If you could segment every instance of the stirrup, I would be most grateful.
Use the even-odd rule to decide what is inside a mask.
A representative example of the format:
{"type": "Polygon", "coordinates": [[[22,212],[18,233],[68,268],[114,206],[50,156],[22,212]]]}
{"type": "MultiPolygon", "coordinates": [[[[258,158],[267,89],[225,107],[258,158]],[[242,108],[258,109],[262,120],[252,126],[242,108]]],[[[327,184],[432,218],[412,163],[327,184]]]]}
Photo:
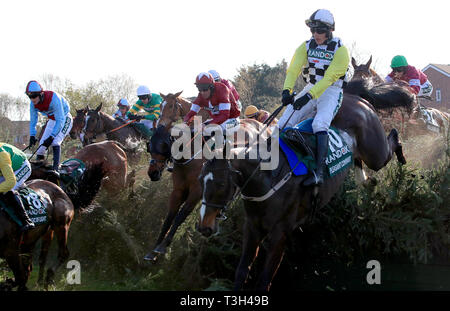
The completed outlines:
{"type": "Polygon", "coordinates": [[[20,227],[20,231],[23,232],[25,232],[35,228],[35,224],[33,223],[26,223],[26,224],[20,227]]]}

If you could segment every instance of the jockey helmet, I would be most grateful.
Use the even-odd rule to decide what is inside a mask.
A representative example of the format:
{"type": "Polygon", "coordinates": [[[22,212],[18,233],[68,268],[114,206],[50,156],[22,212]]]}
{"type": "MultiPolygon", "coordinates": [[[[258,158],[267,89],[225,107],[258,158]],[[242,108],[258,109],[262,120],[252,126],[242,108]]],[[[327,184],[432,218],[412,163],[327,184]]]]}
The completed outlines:
{"type": "Polygon", "coordinates": [[[210,73],[212,76],[214,80],[214,81],[218,82],[222,79],[221,78],[219,74],[216,70],[209,70],[208,73],[210,73]]]}
{"type": "Polygon", "coordinates": [[[37,81],[33,80],[32,80],[30,81],[29,81],[26,87],[26,92],[25,92],[27,95],[33,93],[39,93],[43,92],[43,88],[42,87],[37,81]]]}
{"type": "Polygon", "coordinates": [[[246,118],[250,118],[255,117],[258,112],[259,111],[257,107],[253,105],[249,105],[245,110],[244,114],[246,118]]]}
{"type": "Polygon", "coordinates": [[[151,93],[148,87],[144,85],[142,85],[138,87],[137,92],[137,96],[150,95],[151,93]]]}
{"type": "Polygon", "coordinates": [[[331,12],[325,9],[319,9],[314,12],[310,17],[310,18],[305,21],[306,25],[310,28],[327,28],[331,31],[335,31],[335,23],[334,18],[331,12]]]}
{"type": "Polygon", "coordinates": [[[212,75],[210,73],[206,72],[201,72],[201,73],[197,75],[196,79],[195,84],[199,90],[204,89],[202,90],[213,89],[214,85],[214,79],[212,75]]]}
{"type": "Polygon", "coordinates": [[[394,56],[391,62],[391,68],[404,67],[408,66],[408,65],[407,61],[405,57],[401,55],[398,55],[394,56]]]}
{"type": "Polygon", "coordinates": [[[127,99],[123,98],[122,99],[121,98],[117,104],[117,106],[121,107],[125,107],[129,108],[130,106],[129,101],[128,103],[127,99]]]}

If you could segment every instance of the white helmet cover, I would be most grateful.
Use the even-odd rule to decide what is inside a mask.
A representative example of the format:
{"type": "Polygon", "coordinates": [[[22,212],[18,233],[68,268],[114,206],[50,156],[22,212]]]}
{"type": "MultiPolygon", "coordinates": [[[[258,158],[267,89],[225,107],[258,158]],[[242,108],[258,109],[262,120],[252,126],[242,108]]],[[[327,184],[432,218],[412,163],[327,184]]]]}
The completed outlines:
{"type": "Polygon", "coordinates": [[[150,95],[151,93],[148,87],[144,85],[142,85],[138,87],[137,92],[137,96],[146,95],[150,95]]]}
{"type": "Polygon", "coordinates": [[[218,82],[221,78],[219,74],[216,70],[209,70],[208,72],[210,73],[215,81],[218,82]]]}
{"type": "Polygon", "coordinates": [[[313,27],[317,25],[317,23],[321,23],[331,28],[333,31],[335,27],[335,23],[334,18],[331,12],[325,9],[319,9],[314,12],[309,19],[305,21],[306,25],[309,27],[313,27]]]}

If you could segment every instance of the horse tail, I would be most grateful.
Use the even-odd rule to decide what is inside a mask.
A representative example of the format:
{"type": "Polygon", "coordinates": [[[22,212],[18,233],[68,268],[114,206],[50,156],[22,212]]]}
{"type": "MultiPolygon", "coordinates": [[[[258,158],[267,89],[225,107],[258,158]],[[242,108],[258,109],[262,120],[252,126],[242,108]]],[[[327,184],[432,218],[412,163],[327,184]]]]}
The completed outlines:
{"type": "Polygon", "coordinates": [[[101,185],[101,182],[105,174],[105,173],[101,164],[98,164],[87,167],[86,170],[78,182],[78,188],[76,193],[68,193],[69,196],[73,204],[75,209],[85,208],[89,206],[92,202],[99,190],[101,185]]]}
{"type": "Polygon", "coordinates": [[[404,107],[410,113],[411,113],[416,102],[416,96],[407,89],[409,88],[393,83],[384,83],[377,85],[370,79],[365,80],[357,80],[349,82],[345,88],[344,93],[356,95],[370,102],[376,110],[380,110],[400,107],[404,107]]]}

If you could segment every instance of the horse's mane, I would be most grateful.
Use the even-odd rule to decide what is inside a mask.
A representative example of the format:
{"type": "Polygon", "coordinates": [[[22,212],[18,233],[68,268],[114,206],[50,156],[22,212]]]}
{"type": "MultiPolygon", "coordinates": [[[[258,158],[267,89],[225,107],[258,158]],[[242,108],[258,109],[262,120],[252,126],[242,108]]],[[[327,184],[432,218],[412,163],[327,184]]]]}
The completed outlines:
{"type": "Polygon", "coordinates": [[[78,191],[74,194],[68,194],[73,204],[75,209],[85,208],[90,205],[100,189],[101,183],[105,173],[101,164],[96,165],[88,166],[85,171],[80,180],[78,184],[78,191]]]}
{"type": "Polygon", "coordinates": [[[414,95],[406,87],[393,83],[383,83],[375,85],[376,84],[373,78],[369,79],[350,81],[344,89],[344,93],[356,95],[370,102],[377,110],[382,109],[389,109],[399,107],[404,107],[410,113],[413,109],[416,100],[414,95]]]}

